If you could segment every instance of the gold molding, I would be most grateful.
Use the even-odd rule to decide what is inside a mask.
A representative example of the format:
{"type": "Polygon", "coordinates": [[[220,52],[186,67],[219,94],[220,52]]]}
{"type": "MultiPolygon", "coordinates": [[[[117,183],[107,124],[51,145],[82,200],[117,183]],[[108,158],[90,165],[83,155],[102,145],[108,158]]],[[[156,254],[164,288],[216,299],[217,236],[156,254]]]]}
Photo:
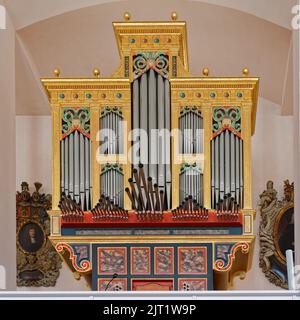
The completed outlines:
{"type": "Polygon", "coordinates": [[[259,78],[255,77],[250,78],[232,77],[194,77],[190,78],[171,78],[170,81],[172,96],[172,100],[183,104],[186,103],[200,103],[209,102],[213,104],[230,104],[241,105],[245,103],[251,103],[251,134],[253,135],[255,131],[255,126],[257,103],[259,83],[259,78]],[[214,91],[216,95],[215,99],[210,98],[210,91],[214,91]],[[185,90],[185,98],[180,98],[180,92],[185,90]],[[228,98],[224,98],[224,91],[231,93],[228,98]],[[236,96],[239,90],[244,95],[240,98],[236,96]],[[200,92],[201,97],[197,96],[200,92]]]}
{"type": "Polygon", "coordinates": [[[186,22],[182,21],[168,22],[144,22],[113,22],[113,26],[119,52],[121,58],[128,54],[128,51],[163,51],[176,52],[182,61],[185,70],[189,72],[187,41],[186,22]],[[160,37],[160,41],[156,43],[152,40],[156,37],[160,37]],[[130,39],[135,37],[135,42],[131,44],[130,39]],[[141,39],[146,37],[147,42],[143,43],[141,39]]]}
{"type": "Polygon", "coordinates": [[[246,235],[221,235],[217,236],[205,235],[201,235],[193,236],[195,235],[183,236],[175,236],[171,235],[165,236],[153,235],[144,235],[142,236],[84,236],[86,237],[78,236],[59,236],[61,237],[50,236],[49,239],[54,243],[62,242],[71,243],[111,243],[157,243],[160,241],[163,243],[203,243],[216,243],[223,242],[221,243],[243,242],[247,242],[252,243],[255,239],[255,235],[244,236],[246,235]]]}

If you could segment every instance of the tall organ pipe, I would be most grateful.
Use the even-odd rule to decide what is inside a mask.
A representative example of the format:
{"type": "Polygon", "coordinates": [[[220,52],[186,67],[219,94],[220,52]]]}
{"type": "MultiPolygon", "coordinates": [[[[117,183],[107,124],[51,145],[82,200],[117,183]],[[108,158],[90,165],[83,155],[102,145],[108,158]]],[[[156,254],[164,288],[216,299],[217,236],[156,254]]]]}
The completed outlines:
{"type": "Polygon", "coordinates": [[[79,135],[78,131],[75,131],[74,134],[74,197],[76,202],[78,203],[80,198],[79,195],[79,177],[80,173],[79,166],[80,157],[79,152],[79,135]]]}
{"type": "Polygon", "coordinates": [[[79,134],[80,140],[80,193],[81,207],[83,211],[84,210],[85,198],[84,190],[85,192],[84,183],[84,170],[86,163],[85,163],[84,144],[84,136],[81,134],[79,134]]]}
{"type": "Polygon", "coordinates": [[[170,86],[169,81],[165,80],[164,83],[165,88],[164,93],[165,104],[164,102],[165,110],[165,129],[166,127],[165,136],[165,160],[166,166],[165,170],[166,174],[165,178],[166,184],[166,189],[164,194],[165,196],[165,209],[171,208],[171,186],[172,182],[171,171],[171,140],[170,142],[171,136],[170,137],[171,127],[171,123],[170,102],[170,86]]]}
{"type": "Polygon", "coordinates": [[[133,138],[132,136],[135,146],[133,150],[133,156],[132,154],[134,166],[136,169],[140,161],[139,150],[140,146],[139,127],[140,129],[139,114],[139,101],[140,97],[139,90],[139,83],[137,80],[133,82],[133,130],[134,128],[133,134],[133,138]]]}
{"type": "MultiPolygon", "coordinates": [[[[145,73],[141,76],[140,81],[140,129],[147,133],[149,136],[148,127],[148,120],[147,122],[148,116],[148,88],[147,73],[145,73]]],[[[149,176],[149,170],[148,172],[149,167],[148,156],[148,141],[143,141],[145,138],[143,134],[141,134],[141,148],[142,146],[144,147],[140,149],[140,155],[141,153],[140,159],[141,163],[144,163],[144,168],[146,176],[149,176]]]]}
{"type": "Polygon", "coordinates": [[[241,208],[243,205],[243,141],[239,136],[227,129],[217,135],[211,142],[211,147],[212,151],[211,156],[211,180],[212,208],[217,208],[217,204],[222,202],[227,198],[233,198],[241,208]]]}
{"type": "Polygon", "coordinates": [[[157,97],[156,78],[154,70],[150,70],[148,76],[148,116],[149,120],[148,125],[148,145],[149,151],[148,155],[149,165],[149,176],[151,176],[153,180],[153,184],[158,182],[157,175],[158,168],[157,164],[158,162],[157,155],[158,157],[157,149],[158,145],[157,136],[157,131],[153,131],[158,128],[157,125],[157,98],[160,99],[157,97]]]}
{"type": "MultiPolygon", "coordinates": [[[[166,130],[170,129],[170,95],[169,81],[152,69],[150,69],[139,77],[133,81],[133,106],[133,127],[142,129],[148,136],[148,141],[143,141],[143,133],[140,134],[140,158],[136,154],[136,142],[133,151],[133,159],[144,164],[144,169],[145,177],[153,177],[153,183],[158,184],[160,190],[164,190],[164,205],[166,209],[171,207],[171,178],[170,155],[170,137],[166,130]],[[156,132],[150,133],[153,128],[156,132]],[[159,137],[157,133],[161,134],[159,137]]],[[[145,203],[148,202],[145,196],[143,199],[145,203]]],[[[137,168],[136,164],[133,168],[137,168]]]]}

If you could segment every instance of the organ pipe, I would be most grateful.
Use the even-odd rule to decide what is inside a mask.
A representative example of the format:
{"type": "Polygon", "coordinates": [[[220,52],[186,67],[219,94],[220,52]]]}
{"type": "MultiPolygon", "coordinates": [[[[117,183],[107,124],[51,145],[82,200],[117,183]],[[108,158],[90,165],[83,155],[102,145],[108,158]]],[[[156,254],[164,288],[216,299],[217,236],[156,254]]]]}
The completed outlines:
{"type": "Polygon", "coordinates": [[[222,131],[212,139],[211,144],[211,190],[212,208],[217,209],[217,204],[224,200],[229,194],[237,203],[241,208],[243,204],[243,142],[241,138],[229,129],[227,129],[222,131]]]}
{"type": "Polygon", "coordinates": [[[80,132],[75,130],[61,140],[61,194],[72,197],[70,198],[80,205],[82,210],[87,210],[91,209],[92,182],[91,175],[91,152],[90,139],[80,132]]]}

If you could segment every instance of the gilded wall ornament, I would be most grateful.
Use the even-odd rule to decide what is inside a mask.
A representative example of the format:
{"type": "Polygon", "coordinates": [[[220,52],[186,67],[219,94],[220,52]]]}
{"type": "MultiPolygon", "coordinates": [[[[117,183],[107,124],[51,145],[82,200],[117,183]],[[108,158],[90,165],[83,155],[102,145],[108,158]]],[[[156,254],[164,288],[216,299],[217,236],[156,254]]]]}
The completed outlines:
{"type": "Polygon", "coordinates": [[[17,221],[17,286],[36,287],[44,287],[55,286],[58,277],[62,262],[59,256],[48,239],[50,232],[50,220],[46,211],[51,208],[51,195],[41,194],[39,191],[43,184],[35,182],[35,191],[30,195],[28,183],[24,182],[21,185],[22,191],[16,193],[17,221]]]}
{"type": "Polygon", "coordinates": [[[290,183],[288,179],[284,183],[284,197],[282,200],[278,200],[277,195],[277,191],[274,189],[272,180],[267,182],[267,188],[260,196],[260,208],[261,220],[259,229],[260,245],[260,249],[259,264],[269,281],[277,286],[288,289],[287,278],[287,274],[285,252],[289,249],[294,250],[294,183],[290,183]]]}

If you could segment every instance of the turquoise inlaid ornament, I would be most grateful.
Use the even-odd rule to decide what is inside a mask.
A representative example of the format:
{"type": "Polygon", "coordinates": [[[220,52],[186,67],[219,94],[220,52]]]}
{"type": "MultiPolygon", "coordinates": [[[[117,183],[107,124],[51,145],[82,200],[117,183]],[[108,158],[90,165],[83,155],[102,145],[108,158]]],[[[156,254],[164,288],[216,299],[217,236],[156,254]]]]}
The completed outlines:
{"type": "Polygon", "coordinates": [[[169,57],[163,53],[161,52],[144,52],[142,53],[138,53],[134,58],[133,63],[134,77],[135,79],[139,77],[150,69],[152,69],[158,73],[162,76],[166,78],[168,78],[169,66],[169,57]]]}
{"type": "Polygon", "coordinates": [[[185,98],[185,93],[183,92],[181,92],[180,95],[181,98],[185,98]]]}
{"type": "Polygon", "coordinates": [[[80,128],[82,133],[87,134],[91,133],[90,132],[90,110],[84,107],[79,109],[67,108],[63,108],[62,111],[62,133],[66,135],[67,135],[72,132],[72,129],[76,128],[80,128]]]}
{"type": "Polygon", "coordinates": [[[240,92],[238,92],[237,95],[238,98],[240,98],[244,95],[240,92]]]}
{"type": "Polygon", "coordinates": [[[213,98],[217,97],[216,96],[216,95],[213,91],[211,94],[210,92],[210,97],[213,98]]]}
{"type": "Polygon", "coordinates": [[[62,99],[66,98],[64,97],[66,96],[62,93],[58,96],[62,99]]]}
{"type": "Polygon", "coordinates": [[[120,93],[118,93],[117,92],[116,97],[120,99],[121,97],[122,99],[122,94],[120,93]]]}
{"type": "Polygon", "coordinates": [[[154,43],[159,43],[159,39],[158,38],[154,38],[153,42],[154,40],[154,43]]]}
{"type": "Polygon", "coordinates": [[[87,93],[86,96],[86,98],[91,99],[92,97],[93,96],[89,93],[87,93]]]}
{"type": "Polygon", "coordinates": [[[220,106],[221,107],[215,107],[213,110],[213,132],[217,132],[218,131],[222,128],[224,119],[228,126],[229,125],[235,130],[233,131],[240,132],[241,130],[241,115],[240,108],[238,107],[230,107],[228,108],[220,106]]]}
{"type": "Polygon", "coordinates": [[[135,39],[133,38],[131,38],[130,41],[130,43],[135,43],[135,39]]]}

